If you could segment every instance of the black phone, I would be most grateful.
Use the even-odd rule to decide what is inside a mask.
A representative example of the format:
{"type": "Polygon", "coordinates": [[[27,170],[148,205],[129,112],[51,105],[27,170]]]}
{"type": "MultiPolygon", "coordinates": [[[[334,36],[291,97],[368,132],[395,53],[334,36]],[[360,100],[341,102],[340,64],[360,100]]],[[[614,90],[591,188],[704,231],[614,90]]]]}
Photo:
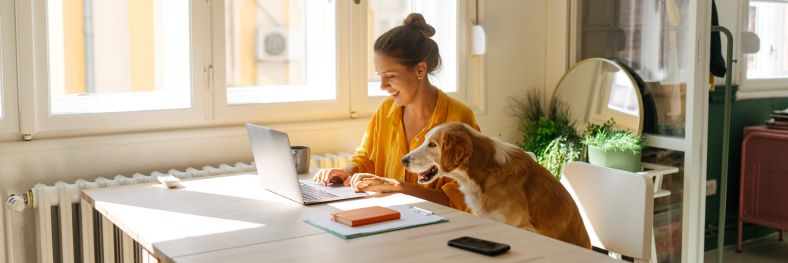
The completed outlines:
{"type": "Polygon", "coordinates": [[[499,255],[504,253],[510,250],[510,246],[506,244],[499,243],[466,236],[461,238],[453,239],[448,241],[448,245],[454,247],[486,255],[493,256],[499,255]]]}

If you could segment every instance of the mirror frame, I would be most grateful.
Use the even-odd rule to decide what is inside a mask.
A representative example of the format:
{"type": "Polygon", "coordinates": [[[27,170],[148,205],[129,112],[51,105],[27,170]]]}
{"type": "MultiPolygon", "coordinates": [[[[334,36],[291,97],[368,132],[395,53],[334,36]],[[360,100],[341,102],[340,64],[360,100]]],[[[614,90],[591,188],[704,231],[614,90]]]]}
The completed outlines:
{"type": "MultiPolygon", "coordinates": [[[[642,136],[645,117],[644,112],[644,103],[640,89],[635,79],[629,72],[626,68],[622,67],[618,62],[609,59],[603,58],[589,58],[579,61],[568,68],[562,76],[555,88],[551,98],[548,102],[552,104],[555,99],[561,85],[564,81],[568,74],[572,72],[575,68],[580,66],[580,65],[597,61],[613,64],[617,68],[625,73],[631,83],[633,88],[635,89],[635,93],[639,102],[638,112],[639,116],[639,120],[638,129],[635,131],[630,131],[635,135],[642,136]]],[[[582,134],[583,131],[577,131],[582,134]]],[[[616,126],[622,128],[624,127],[616,126]]]]}

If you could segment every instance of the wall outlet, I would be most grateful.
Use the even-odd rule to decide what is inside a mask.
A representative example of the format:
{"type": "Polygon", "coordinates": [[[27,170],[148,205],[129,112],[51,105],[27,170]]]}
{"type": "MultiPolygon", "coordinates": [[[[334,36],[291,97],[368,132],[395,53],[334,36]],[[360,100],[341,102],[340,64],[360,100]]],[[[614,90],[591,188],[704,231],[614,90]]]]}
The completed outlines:
{"type": "Polygon", "coordinates": [[[715,195],[717,191],[717,183],[716,179],[711,179],[713,180],[707,180],[706,183],[706,196],[708,196],[715,195]]]}

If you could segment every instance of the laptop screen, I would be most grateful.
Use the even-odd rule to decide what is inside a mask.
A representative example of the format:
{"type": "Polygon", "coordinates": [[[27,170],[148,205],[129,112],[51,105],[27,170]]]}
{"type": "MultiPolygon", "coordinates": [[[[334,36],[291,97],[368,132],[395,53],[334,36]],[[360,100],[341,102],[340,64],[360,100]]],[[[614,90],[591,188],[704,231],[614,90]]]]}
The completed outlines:
{"type": "Polygon", "coordinates": [[[263,186],[270,191],[297,202],[303,203],[303,198],[299,186],[298,177],[293,162],[288,135],[279,131],[256,125],[247,123],[246,126],[258,175],[263,186]]]}

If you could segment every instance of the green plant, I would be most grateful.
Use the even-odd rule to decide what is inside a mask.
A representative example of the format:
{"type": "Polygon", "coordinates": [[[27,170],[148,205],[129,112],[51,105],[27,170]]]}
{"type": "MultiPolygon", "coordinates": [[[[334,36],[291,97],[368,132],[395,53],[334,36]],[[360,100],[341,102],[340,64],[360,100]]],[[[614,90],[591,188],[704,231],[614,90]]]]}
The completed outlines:
{"type": "Polygon", "coordinates": [[[643,147],[643,138],[635,135],[628,131],[623,129],[619,129],[615,127],[615,122],[612,118],[603,124],[590,124],[585,131],[582,141],[583,144],[599,148],[603,151],[629,151],[636,153],[641,151],[643,147]]]}
{"type": "Polygon", "coordinates": [[[537,161],[559,178],[565,164],[570,161],[579,159],[582,151],[582,146],[576,130],[571,120],[568,105],[559,100],[553,100],[548,111],[544,111],[540,93],[531,90],[523,99],[513,98],[511,105],[514,115],[520,123],[519,128],[523,135],[523,141],[516,143],[522,150],[533,152],[537,157],[537,161]]]}
{"type": "Polygon", "coordinates": [[[573,138],[569,138],[566,136],[561,136],[550,142],[550,143],[546,148],[542,156],[538,158],[538,162],[554,174],[559,179],[565,165],[570,161],[580,160],[583,149],[578,137],[573,138]]]}
{"type": "Polygon", "coordinates": [[[660,134],[672,136],[676,136],[683,137],[685,134],[685,128],[683,124],[658,124],[657,127],[657,132],[660,134]]]}

